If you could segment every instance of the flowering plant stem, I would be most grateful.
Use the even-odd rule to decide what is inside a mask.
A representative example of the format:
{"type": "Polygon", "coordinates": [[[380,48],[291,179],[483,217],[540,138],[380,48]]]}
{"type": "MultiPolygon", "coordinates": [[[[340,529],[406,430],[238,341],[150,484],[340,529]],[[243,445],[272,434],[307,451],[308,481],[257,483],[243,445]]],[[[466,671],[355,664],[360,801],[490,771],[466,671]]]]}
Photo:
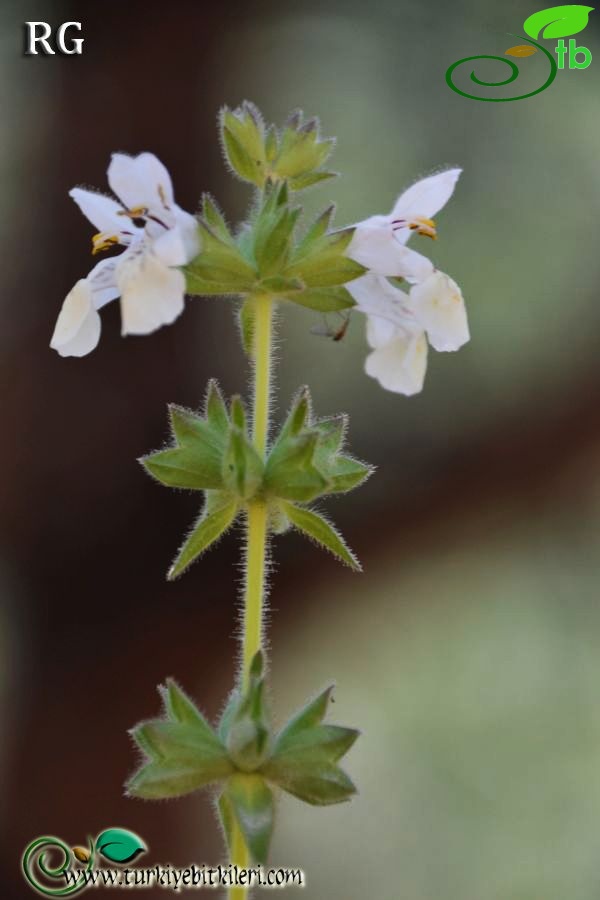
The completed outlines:
{"type": "MultiPolygon", "coordinates": [[[[256,499],[248,504],[246,524],[247,529],[245,587],[243,615],[242,686],[244,692],[248,687],[251,662],[262,645],[262,626],[266,571],[268,510],[264,500],[256,499]]],[[[252,439],[257,453],[264,459],[267,448],[271,386],[271,360],[273,301],[269,295],[260,293],[252,296],[252,310],[254,327],[253,342],[254,372],[254,386],[252,416],[253,428],[252,439]]],[[[249,853],[238,825],[235,822],[232,846],[232,863],[241,868],[249,865],[249,853]]],[[[231,887],[229,900],[245,900],[248,894],[247,887],[231,887]]]]}

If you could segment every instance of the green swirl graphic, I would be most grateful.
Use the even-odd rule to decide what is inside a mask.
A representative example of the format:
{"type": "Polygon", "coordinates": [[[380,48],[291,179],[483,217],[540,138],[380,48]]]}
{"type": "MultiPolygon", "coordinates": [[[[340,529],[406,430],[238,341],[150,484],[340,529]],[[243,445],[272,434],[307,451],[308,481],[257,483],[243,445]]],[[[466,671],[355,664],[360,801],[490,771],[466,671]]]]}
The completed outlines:
{"type": "MultiPolygon", "coordinates": [[[[22,866],[25,877],[32,887],[40,893],[49,896],[64,896],[78,892],[87,885],[82,877],[74,883],[67,885],[64,880],[64,872],[70,868],[72,857],[71,850],[68,845],[58,838],[51,836],[44,836],[33,841],[25,850],[22,861],[22,866]],[[47,861],[47,851],[57,849],[63,854],[62,863],[52,867],[47,861]],[[62,879],[62,887],[51,887],[39,880],[39,874],[50,880],[62,879]]],[[[93,866],[93,845],[90,841],[90,856],[87,864],[86,871],[90,871],[93,866]]]]}
{"type": "Polygon", "coordinates": [[[453,81],[453,74],[456,68],[462,64],[477,60],[489,59],[499,61],[508,65],[512,73],[504,81],[488,82],[479,79],[473,70],[470,77],[475,84],[485,87],[497,87],[509,84],[516,80],[519,74],[519,69],[515,63],[501,56],[481,55],[467,57],[452,64],[446,72],[446,83],[453,91],[464,97],[485,102],[508,102],[532,97],[548,88],[555,79],[557,72],[557,63],[553,56],[546,48],[529,38],[518,35],[509,35],[528,42],[543,52],[549,61],[550,65],[550,73],[545,83],[534,91],[515,97],[486,97],[478,96],[467,93],[456,86],[453,81]]]}

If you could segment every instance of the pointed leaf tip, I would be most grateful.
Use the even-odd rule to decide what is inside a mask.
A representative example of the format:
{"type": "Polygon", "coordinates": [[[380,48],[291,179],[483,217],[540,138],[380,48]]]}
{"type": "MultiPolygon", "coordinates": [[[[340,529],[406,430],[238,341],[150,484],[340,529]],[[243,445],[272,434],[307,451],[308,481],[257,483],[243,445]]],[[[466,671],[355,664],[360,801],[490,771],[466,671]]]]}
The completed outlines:
{"type": "Polygon", "coordinates": [[[206,550],[213,544],[234,524],[239,512],[239,507],[237,501],[233,499],[228,499],[214,509],[207,509],[201,516],[181,548],[167,575],[169,581],[178,577],[206,550]]]}
{"type": "Polygon", "coordinates": [[[360,564],[341,536],[325,518],[312,510],[306,509],[293,504],[282,501],[281,504],[292,525],[322,547],[328,550],[335,556],[355,571],[359,572],[363,569],[360,564]]]}

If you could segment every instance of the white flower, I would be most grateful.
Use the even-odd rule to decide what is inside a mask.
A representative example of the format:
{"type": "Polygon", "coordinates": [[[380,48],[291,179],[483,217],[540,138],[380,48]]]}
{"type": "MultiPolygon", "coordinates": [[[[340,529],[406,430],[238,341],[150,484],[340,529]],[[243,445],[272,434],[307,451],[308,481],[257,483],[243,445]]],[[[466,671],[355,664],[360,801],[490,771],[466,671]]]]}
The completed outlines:
{"type": "Polygon", "coordinates": [[[85,279],[78,281],[63,303],[50,344],[61,356],[84,356],[96,347],[100,337],[101,325],[98,310],[110,301],[121,298],[122,334],[146,334],[174,321],[184,309],[185,278],[181,271],[171,267],[186,265],[200,250],[196,219],[175,204],[171,179],[164,165],[150,152],[133,157],[122,154],[113,154],[108,170],[108,183],[120,202],[101,194],[77,188],[70,191],[70,195],[99,232],[92,238],[93,254],[118,245],[126,248],[121,255],[100,261],[85,279]]]}
{"type": "Polygon", "coordinates": [[[412,396],[422,390],[427,364],[427,340],[438,351],[456,351],[470,339],[465,306],[460,289],[450,277],[433,268],[425,280],[412,286],[408,294],[390,283],[386,277],[370,272],[346,285],[356,302],[356,308],[367,316],[367,339],[372,351],[366,359],[365,368],[368,375],[377,379],[383,388],[394,392],[412,396]]]}
{"type": "Polygon", "coordinates": [[[432,263],[427,258],[405,246],[412,233],[415,232],[436,239],[435,223],[432,218],[447,202],[451,196],[461,171],[460,169],[450,169],[418,181],[401,195],[389,215],[374,215],[358,224],[348,251],[349,256],[378,275],[403,277],[413,281],[422,281],[433,272],[432,263]]]}

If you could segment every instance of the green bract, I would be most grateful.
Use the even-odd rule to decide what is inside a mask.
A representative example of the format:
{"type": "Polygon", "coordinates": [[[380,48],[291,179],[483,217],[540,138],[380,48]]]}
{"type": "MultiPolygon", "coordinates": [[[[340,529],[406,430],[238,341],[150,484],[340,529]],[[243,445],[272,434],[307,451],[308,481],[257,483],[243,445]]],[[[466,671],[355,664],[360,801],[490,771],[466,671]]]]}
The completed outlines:
{"type": "Polygon", "coordinates": [[[267,129],[260,113],[252,103],[244,102],[241,107],[233,111],[225,107],[221,110],[220,121],[221,139],[227,161],[233,173],[241,179],[262,189],[268,181],[288,180],[292,190],[299,191],[335,176],[333,172],[323,171],[322,167],[330,156],[335,144],[334,139],[321,139],[318,119],[312,118],[303,123],[302,111],[295,111],[288,119],[280,133],[272,126],[267,129]]]}
{"type": "Polygon", "coordinates": [[[333,206],[329,207],[303,234],[297,234],[301,208],[293,204],[293,192],[332,175],[318,170],[331,150],[332,142],[320,140],[316,120],[310,120],[302,126],[300,114],[290,120],[280,135],[272,129],[267,132],[257,111],[247,104],[235,112],[224,110],[221,120],[223,143],[232,170],[259,189],[250,218],[234,236],[212,199],[204,195],[200,220],[201,252],[185,269],[187,293],[201,295],[228,295],[244,298],[252,294],[267,294],[272,298],[293,302],[314,310],[330,312],[352,307],[355,303],[345,285],[366,272],[365,268],[345,255],[355,230],[351,228],[336,230],[332,228],[333,206]]]}
{"type": "Polygon", "coordinates": [[[359,736],[356,730],[323,723],[332,691],[330,686],[295,714],[277,735],[273,732],[264,697],[264,666],[262,652],[253,658],[247,692],[233,691],[216,730],[211,727],[195,705],[176,683],[170,680],[160,689],[164,705],[164,717],[139,724],[130,732],[147,759],[127,784],[129,795],[151,799],[181,796],[208,785],[217,785],[219,793],[218,809],[226,838],[230,841],[234,822],[238,823],[254,861],[264,863],[267,857],[274,821],[274,788],[280,788],[309,804],[329,805],[348,800],[355,792],[355,787],[338,763],[359,736]]]}
{"type": "Polygon", "coordinates": [[[249,438],[245,407],[239,397],[233,397],[228,410],[216,382],[210,381],[203,415],[175,406],[170,407],[173,445],[142,458],[143,466],[161,483],[170,487],[204,491],[204,510],[180,550],[169,572],[169,578],[177,577],[230,527],[243,512],[249,502],[258,500],[267,504],[271,533],[282,533],[293,527],[305,534],[351,567],[359,568],[358,562],[334,527],[320,514],[305,506],[324,496],[347,492],[362,483],[371,473],[371,467],[344,453],[343,448],[347,422],[344,416],[318,420],[312,418],[309,390],[304,387],[296,397],[287,418],[263,462],[249,438]]]}

